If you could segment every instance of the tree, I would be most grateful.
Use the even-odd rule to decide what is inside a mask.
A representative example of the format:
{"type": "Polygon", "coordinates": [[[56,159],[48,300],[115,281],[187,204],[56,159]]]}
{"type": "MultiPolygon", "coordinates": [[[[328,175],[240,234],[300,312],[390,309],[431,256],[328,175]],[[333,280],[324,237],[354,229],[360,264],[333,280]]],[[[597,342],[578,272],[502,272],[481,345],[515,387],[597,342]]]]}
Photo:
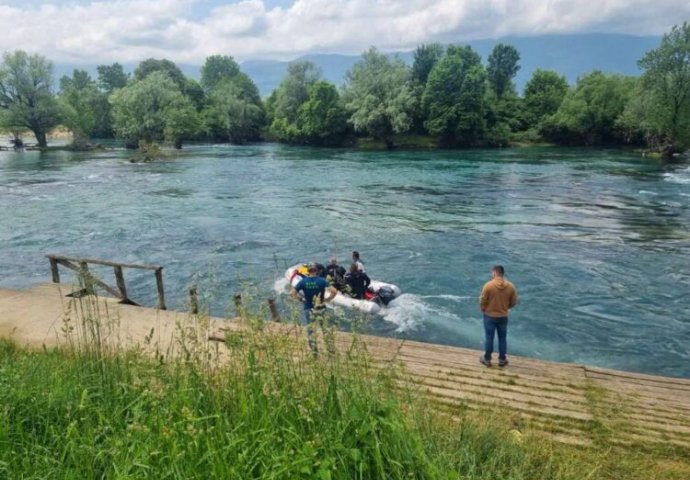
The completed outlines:
{"type": "Polygon", "coordinates": [[[568,83],[564,76],[560,75],[553,71],[537,69],[525,86],[524,95],[524,104],[525,108],[524,117],[529,127],[535,127],[547,117],[554,114],[558,109],[562,102],[569,88],[568,83]]]}
{"type": "Polygon", "coordinates": [[[313,63],[306,61],[296,61],[289,64],[287,74],[271,97],[267,107],[271,113],[270,133],[280,140],[294,142],[300,142],[300,133],[297,124],[300,107],[309,100],[309,90],[321,77],[321,72],[313,63]]]}
{"type": "Polygon", "coordinates": [[[3,57],[3,62],[0,66],[0,109],[5,110],[3,117],[7,127],[26,128],[34,133],[39,146],[43,148],[47,146],[47,132],[59,124],[60,119],[58,104],[51,90],[53,81],[52,74],[53,64],[45,58],[39,55],[29,55],[23,51],[19,50],[12,53],[6,53],[3,57]]]}
{"type": "Polygon", "coordinates": [[[407,132],[412,124],[412,115],[415,105],[415,98],[410,82],[410,73],[402,60],[396,57],[392,59],[373,48],[363,54],[362,59],[347,72],[347,81],[344,92],[344,101],[346,109],[350,115],[349,121],[358,132],[367,133],[373,137],[384,141],[389,149],[394,147],[393,134],[407,132]]]}
{"type": "Polygon", "coordinates": [[[442,45],[437,43],[418,46],[414,53],[414,59],[411,72],[413,81],[417,82],[420,86],[425,87],[429,74],[438,61],[443,57],[444,49],[442,45]]]}
{"type": "Polygon", "coordinates": [[[196,111],[201,111],[205,105],[206,99],[206,93],[200,84],[200,83],[195,80],[190,78],[186,78],[184,87],[182,91],[190,100],[194,106],[198,110],[196,111]]]}
{"type": "Polygon", "coordinates": [[[481,57],[478,53],[473,50],[471,46],[467,45],[449,45],[446,51],[446,55],[456,56],[460,58],[466,65],[481,65],[481,57]]]}
{"type": "Polygon", "coordinates": [[[112,106],[107,98],[116,90],[125,87],[130,77],[129,73],[125,73],[121,64],[117,63],[109,65],[97,65],[98,78],[97,83],[99,89],[99,93],[93,103],[94,113],[94,125],[91,136],[98,138],[108,138],[114,136],[112,112],[112,106]]]}
{"type": "Polygon", "coordinates": [[[163,72],[174,82],[181,91],[184,91],[186,83],[186,78],[183,73],[175,63],[166,59],[158,59],[150,58],[141,62],[135,70],[134,73],[134,78],[141,81],[154,72],[163,72]]]}
{"type": "Polygon", "coordinates": [[[201,69],[201,84],[207,91],[211,90],[222,81],[230,79],[238,75],[241,72],[239,66],[231,56],[215,55],[207,57],[201,69]]]}
{"type": "Polygon", "coordinates": [[[209,134],[214,138],[239,144],[260,139],[262,130],[266,123],[266,112],[257,87],[248,75],[234,68],[235,64],[231,57],[213,56],[208,59],[202,71],[202,82],[208,90],[208,106],[204,112],[206,127],[209,134]]]}
{"type": "Polygon", "coordinates": [[[299,132],[305,143],[319,145],[336,145],[341,144],[346,136],[347,128],[347,115],[341,103],[340,97],[336,88],[333,84],[325,81],[318,81],[310,87],[308,100],[299,108],[297,125],[299,132]]]}
{"type": "Polygon", "coordinates": [[[240,72],[232,78],[232,82],[239,88],[243,97],[244,98],[262,107],[263,108],[261,97],[257,86],[249,76],[243,72],[240,72]]]}
{"type": "Polygon", "coordinates": [[[113,108],[114,126],[117,134],[131,144],[137,143],[141,146],[157,141],[166,140],[172,141],[176,147],[180,147],[183,139],[193,136],[198,128],[198,116],[191,102],[177,87],[174,81],[164,72],[153,72],[141,80],[136,80],[125,87],[115,91],[110,98],[113,108]]]}
{"type": "Polygon", "coordinates": [[[64,76],[60,79],[60,91],[58,99],[61,111],[62,123],[73,133],[73,145],[79,147],[84,145],[94,129],[96,122],[96,110],[100,94],[97,89],[96,83],[86,71],[74,69],[72,77],[64,76]]]}
{"type": "Polygon", "coordinates": [[[249,77],[240,72],[236,75],[225,79],[215,85],[209,94],[209,106],[204,112],[207,128],[213,137],[239,144],[260,139],[261,131],[265,124],[266,115],[256,87],[249,77]]]}
{"type": "Polygon", "coordinates": [[[595,71],[579,79],[575,88],[568,92],[556,113],[545,121],[541,130],[546,137],[559,143],[574,144],[583,144],[588,146],[624,142],[625,136],[618,127],[618,117],[622,114],[634,91],[636,79],[617,75],[606,75],[599,71],[595,71]]]}
{"type": "Polygon", "coordinates": [[[423,102],[427,115],[426,128],[433,135],[439,135],[443,144],[475,145],[481,141],[484,133],[484,95],[486,75],[479,56],[469,48],[452,47],[448,49],[447,53],[434,67],[429,75],[423,97],[423,102]]]}
{"type": "Polygon", "coordinates": [[[498,99],[502,99],[507,94],[515,94],[515,88],[513,84],[513,79],[520,67],[518,64],[520,57],[519,53],[513,46],[500,43],[495,45],[491,53],[488,58],[487,74],[489,83],[492,89],[495,93],[498,99]]]}
{"type": "Polygon", "coordinates": [[[645,112],[646,120],[651,127],[662,134],[670,152],[674,150],[676,145],[684,144],[690,145],[690,85],[690,23],[684,22],[681,26],[675,25],[671,31],[663,36],[660,46],[646,54],[638,63],[644,71],[642,78],[644,89],[644,94],[651,98],[647,104],[651,108],[645,112]]]}
{"type": "Polygon", "coordinates": [[[509,146],[514,132],[522,131],[524,123],[522,117],[524,100],[514,95],[506,95],[502,98],[498,98],[491,88],[485,88],[484,110],[485,128],[483,144],[487,146],[509,146]]]}
{"type": "Polygon", "coordinates": [[[129,75],[125,73],[121,64],[117,63],[113,63],[112,65],[97,65],[98,79],[98,88],[109,95],[110,94],[117,89],[122,88],[126,85],[129,78],[129,75]]]}
{"type": "Polygon", "coordinates": [[[310,87],[315,83],[320,80],[322,75],[320,69],[311,62],[305,61],[297,61],[289,63],[287,74],[279,86],[275,107],[275,117],[287,119],[290,123],[294,123],[298,114],[299,107],[308,100],[310,87]]]}
{"type": "Polygon", "coordinates": [[[426,113],[423,108],[422,98],[429,74],[438,61],[443,57],[445,49],[442,45],[436,43],[427,45],[419,45],[414,53],[414,60],[411,69],[411,74],[413,93],[415,97],[415,108],[412,114],[412,122],[414,131],[421,134],[427,133],[423,125],[426,119],[426,113]]]}
{"type": "Polygon", "coordinates": [[[621,131],[623,138],[626,143],[669,148],[669,144],[667,144],[667,136],[658,123],[654,122],[654,117],[649,113],[658,107],[653,97],[644,86],[642,81],[638,81],[633,92],[622,113],[616,120],[616,127],[621,131]]]}

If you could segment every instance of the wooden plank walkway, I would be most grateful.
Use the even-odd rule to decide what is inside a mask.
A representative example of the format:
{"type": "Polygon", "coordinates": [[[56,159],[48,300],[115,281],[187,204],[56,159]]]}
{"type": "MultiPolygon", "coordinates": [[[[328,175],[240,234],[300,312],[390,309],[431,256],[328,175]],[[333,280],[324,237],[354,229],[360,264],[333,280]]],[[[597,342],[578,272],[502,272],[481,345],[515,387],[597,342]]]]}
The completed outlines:
{"type": "MultiPolygon", "coordinates": [[[[405,374],[427,395],[432,404],[451,413],[467,409],[491,408],[507,416],[518,430],[528,427],[547,432],[561,441],[588,444],[602,431],[616,442],[674,445],[683,448],[690,448],[690,380],[654,376],[511,356],[509,366],[487,368],[478,363],[480,352],[469,349],[369,336],[361,336],[368,352],[380,362],[396,362],[403,366],[405,374]]],[[[71,292],[71,285],[45,284],[26,290],[0,289],[0,337],[12,338],[21,345],[38,346],[54,346],[65,342],[64,330],[69,328],[79,303],[65,296],[71,292]]],[[[98,305],[116,325],[110,334],[117,335],[118,345],[128,347],[155,348],[159,351],[168,351],[174,346],[177,324],[190,314],[117,304],[115,300],[100,297],[98,305]]],[[[240,322],[211,317],[207,326],[208,338],[221,335],[223,330],[240,330],[246,327],[240,322]]],[[[270,323],[270,331],[305,335],[300,329],[291,325],[270,323]]],[[[338,331],[336,338],[337,349],[343,350],[351,344],[352,336],[338,331]]]]}

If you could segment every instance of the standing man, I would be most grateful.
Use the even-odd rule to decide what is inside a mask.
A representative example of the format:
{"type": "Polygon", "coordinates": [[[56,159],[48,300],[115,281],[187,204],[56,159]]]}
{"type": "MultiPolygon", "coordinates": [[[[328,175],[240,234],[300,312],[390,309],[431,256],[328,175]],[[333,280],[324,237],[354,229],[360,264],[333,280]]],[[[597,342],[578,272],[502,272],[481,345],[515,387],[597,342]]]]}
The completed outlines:
{"type": "Polygon", "coordinates": [[[516,288],[511,282],[504,278],[504,267],[498,264],[492,268],[492,279],[483,286],[479,299],[480,307],[482,312],[485,332],[485,353],[480,359],[480,363],[487,366],[491,366],[491,359],[494,347],[494,337],[497,332],[499,348],[499,366],[504,368],[508,363],[507,356],[507,335],[508,311],[516,305],[518,300],[516,288]]]}
{"type": "Polygon", "coordinates": [[[303,325],[307,326],[308,342],[309,346],[313,353],[318,353],[314,327],[310,317],[316,304],[323,306],[325,291],[329,290],[329,297],[324,300],[329,301],[333,299],[337,292],[334,288],[330,286],[327,280],[319,275],[319,269],[314,263],[310,263],[308,269],[308,276],[301,279],[295,287],[291,291],[291,296],[296,299],[300,300],[299,292],[302,292],[304,297],[302,301],[304,305],[303,316],[303,325]]]}
{"type": "Polygon", "coordinates": [[[352,262],[357,266],[357,270],[363,273],[366,273],[364,266],[364,265],[360,259],[360,255],[358,251],[353,251],[352,254],[352,262]]]}

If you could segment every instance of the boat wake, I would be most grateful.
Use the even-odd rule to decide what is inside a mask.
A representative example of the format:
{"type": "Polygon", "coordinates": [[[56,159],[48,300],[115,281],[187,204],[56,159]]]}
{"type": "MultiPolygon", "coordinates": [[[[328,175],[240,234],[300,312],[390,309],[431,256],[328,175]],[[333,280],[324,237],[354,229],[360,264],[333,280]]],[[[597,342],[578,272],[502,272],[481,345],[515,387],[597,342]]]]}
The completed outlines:
{"type": "Polygon", "coordinates": [[[461,296],[446,294],[442,294],[440,295],[428,295],[419,297],[425,299],[436,299],[449,300],[458,303],[463,303],[469,300],[472,300],[478,297],[474,296],[461,296]]]}
{"type": "Polygon", "coordinates": [[[397,326],[396,331],[400,333],[414,331],[420,328],[431,320],[437,321],[439,319],[451,321],[458,321],[457,315],[450,311],[442,307],[432,305],[425,301],[426,298],[442,298],[458,302],[465,301],[467,297],[461,297],[450,295],[423,296],[406,293],[391,301],[386,309],[382,310],[381,315],[385,320],[394,324],[397,326]]]}
{"type": "Polygon", "coordinates": [[[690,167],[674,172],[668,172],[663,174],[665,180],[673,183],[686,184],[690,184],[690,167]]]}
{"type": "MultiPolygon", "coordinates": [[[[433,305],[425,300],[432,299],[438,299],[456,303],[462,303],[474,300],[475,296],[462,296],[446,294],[436,295],[420,295],[404,293],[390,302],[387,307],[379,312],[384,321],[397,325],[395,331],[399,333],[412,332],[431,322],[440,321],[447,321],[453,324],[458,322],[459,318],[455,313],[441,306],[433,305]]],[[[289,284],[286,278],[282,277],[274,281],[273,290],[277,295],[284,294],[289,288],[289,284]]]]}
{"type": "Polygon", "coordinates": [[[288,290],[289,286],[289,282],[285,278],[281,276],[281,277],[274,282],[273,289],[277,296],[283,294],[288,290]]]}

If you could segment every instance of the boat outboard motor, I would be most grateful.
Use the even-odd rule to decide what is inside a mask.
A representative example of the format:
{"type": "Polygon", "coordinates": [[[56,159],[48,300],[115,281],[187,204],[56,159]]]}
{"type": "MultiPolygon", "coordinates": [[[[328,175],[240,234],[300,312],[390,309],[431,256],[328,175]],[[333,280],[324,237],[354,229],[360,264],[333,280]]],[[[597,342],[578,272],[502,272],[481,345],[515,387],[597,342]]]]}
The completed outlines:
{"type": "Polygon", "coordinates": [[[388,287],[383,286],[377,291],[377,295],[375,299],[381,306],[386,306],[395,298],[395,293],[393,289],[388,287]]]}

